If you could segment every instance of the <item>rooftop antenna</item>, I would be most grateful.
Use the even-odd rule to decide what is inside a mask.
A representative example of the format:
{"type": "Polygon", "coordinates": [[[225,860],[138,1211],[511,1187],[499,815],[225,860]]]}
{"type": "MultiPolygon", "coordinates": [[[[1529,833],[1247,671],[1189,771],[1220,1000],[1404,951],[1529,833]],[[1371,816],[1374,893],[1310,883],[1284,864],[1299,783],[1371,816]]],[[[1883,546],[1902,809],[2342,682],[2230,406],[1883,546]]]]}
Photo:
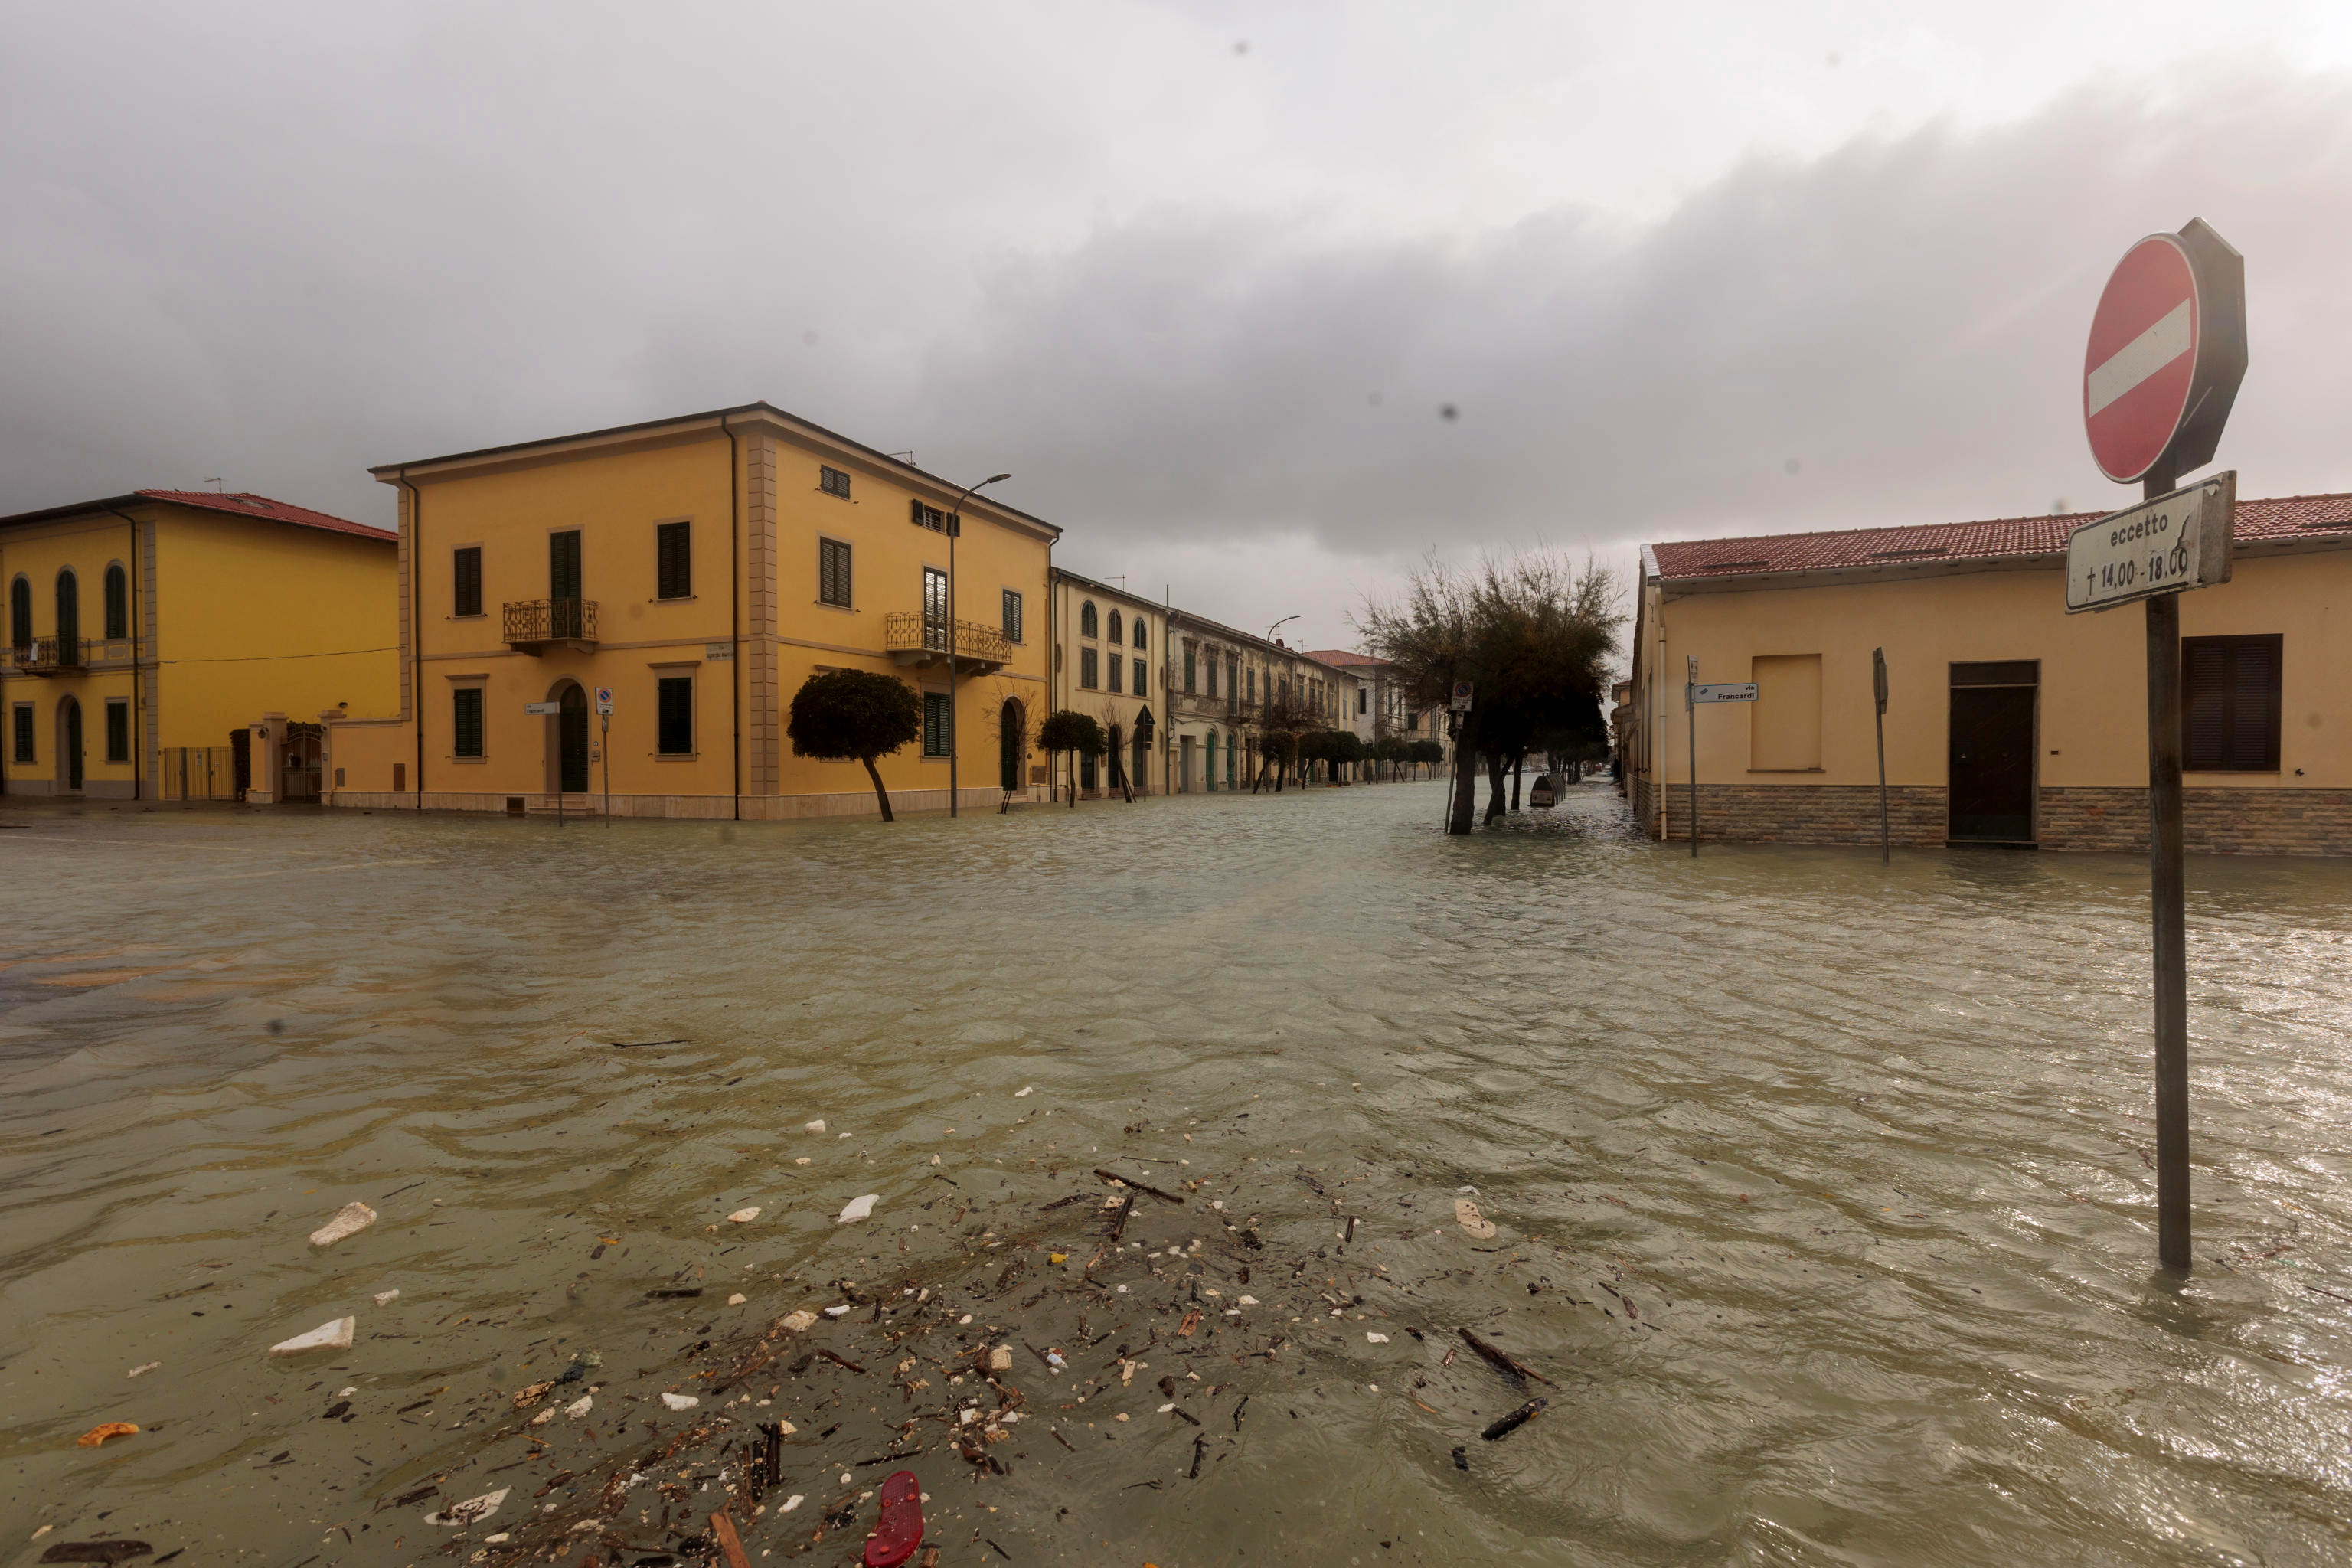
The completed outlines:
{"type": "Polygon", "coordinates": [[[896,460],[900,460],[909,467],[915,467],[915,453],[913,449],[908,449],[903,452],[893,452],[885,455],[896,460]]]}
{"type": "Polygon", "coordinates": [[[199,482],[209,484],[215,487],[216,494],[222,493],[224,479],[220,477],[215,477],[203,479],[199,482]]]}

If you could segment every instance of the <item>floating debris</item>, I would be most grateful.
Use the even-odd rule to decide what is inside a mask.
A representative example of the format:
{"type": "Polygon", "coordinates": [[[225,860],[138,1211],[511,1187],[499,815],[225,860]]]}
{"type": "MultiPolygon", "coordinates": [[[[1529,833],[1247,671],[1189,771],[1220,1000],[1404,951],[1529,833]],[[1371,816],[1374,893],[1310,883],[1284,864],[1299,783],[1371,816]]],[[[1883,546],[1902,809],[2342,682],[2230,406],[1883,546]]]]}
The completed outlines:
{"type": "Polygon", "coordinates": [[[1548,1399],[1538,1397],[1528,1401],[1514,1411],[1497,1420],[1482,1431],[1481,1437],[1488,1441],[1497,1440],[1519,1427],[1548,1405],[1548,1399]]]}
{"type": "Polygon", "coordinates": [[[777,1327],[785,1331],[796,1333],[805,1332],[817,1322],[817,1314],[805,1310],[798,1310],[778,1320],[777,1327]]]}
{"type": "Polygon", "coordinates": [[[460,1527],[469,1525],[495,1513],[509,1493],[511,1489],[503,1488],[453,1505],[446,1510],[425,1515],[425,1522],[445,1527],[460,1527]]]}
{"type": "Polygon", "coordinates": [[[141,1429],[133,1423],[117,1421],[106,1423],[95,1427],[77,1439],[77,1447],[98,1447],[111,1438],[136,1435],[141,1429]]]}
{"type": "Polygon", "coordinates": [[[373,1225],[378,1217],[376,1212],[365,1203],[355,1201],[343,1206],[323,1226],[310,1236],[310,1244],[315,1247],[326,1247],[373,1225]]]}
{"type": "Polygon", "coordinates": [[[816,1119],[804,1123],[804,1131],[813,1134],[821,1134],[826,1131],[827,1128],[825,1121],[822,1119],[816,1119]]]}
{"type": "Polygon", "coordinates": [[[349,1316],[322,1325],[311,1331],[272,1345],[268,1352],[274,1356],[290,1355],[320,1349],[349,1349],[354,1342],[356,1319],[349,1316]]]}
{"type": "Polygon", "coordinates": [[[1454,1204],[1455,1217],[1462,1227],[1473,1237],[1483,1240],[1495,1238],[1498,1229],[1493,1223],[1485,1219],[1475,1201],[1466,1197],[1457,1197],[1454,1204]]]}
{"type": "Polygon", "coordinates": [[[841,1211],[836,1219],[837,1224],[863,1221],[870,1216],[880,1194],[869,1194],[854,1198],[841,1211]]]}
{"type": "Polygon", "coordinates": [[[381,1308],[399,1297],[401,1293],[398,1287],[376,1293],[373,1297],[373,1303],[381,1308]]]}
{"type": "Polygon", "coordinates": [[[748,1224],[757,1219],[762,1211],[758,1205],[740,1209],[730,1214],[727,1217],[730,1222],[737,1224],[748,1224]]]}
{"type": "Polygon", "coordinates": [[[660,1395],[662,1403],[671,1411],[683,1411],[694,1408],[700,1404],[699,1396],[664,1392],[660,1395]]]}
{"type": "Polygon", "coordinates": [[[42,1563],[112,1563],[123,1562],[134,1557],[152,1554],[154,1548],[145,1542],[125,1539],[110,1539],[92,1542],[60,1542],[48,1547],[39,1560],[42,1563]]]}
{"type": "Polygon", "coordinates": [[[161,1368],[163,1364],[160,1360],[141,1364],[129,1370],[126,1374],[126,1378],[136,1378],[146,1373],[161,1368]]]}
{"type": "Polygon", "coordinates": [[[898,1470],[888,1477],[882,1485],[877,1524],[867,1539],[863,1560],[866,1568],[898,1568],[910,1558],[920,1544],[926,1528],[920,1506],[920,1486],[912,1471],[898,1470]]]}

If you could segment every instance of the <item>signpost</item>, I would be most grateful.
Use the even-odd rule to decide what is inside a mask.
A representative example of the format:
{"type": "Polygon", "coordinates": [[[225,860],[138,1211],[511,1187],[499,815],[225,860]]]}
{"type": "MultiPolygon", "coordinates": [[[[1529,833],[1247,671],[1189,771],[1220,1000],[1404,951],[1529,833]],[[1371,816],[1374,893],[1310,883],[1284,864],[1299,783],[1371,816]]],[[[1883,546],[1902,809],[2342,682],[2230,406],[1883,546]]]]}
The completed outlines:
{"type": "Polygon", "coordinates": [[[1686,710],[1689,715],[1690,802],[1691,857],[1697,857],[1699,837],[1698,785],[1696,759],[1696,710],[1698,705],[1728,702],[1752,702],[1758,700],[1759,689],[1755,683],[1731,683],[1703,685],[1697,681],[1698,665],[1695,655],[1687,659],[1686,710]]]}
{"type": "Polygon", "coordinates": [[[1882,864],[1891,867],[1891,842],[1884,742],[1884,720],[1887,707],[1889,692],[1886,666],[1883,647],[1874,648],[1874,691],[1876,720],[1876,742],[1882,826],[1882,864]]]}
{"type": "Polygon", "coordinates": [[[2210,462],[2247,364],[2242,258],[2200,218],[2176,235],[2151,235],[2130,248],[2114,270],[2095,312],[2084,360],[2083,392],[2085,429],[2095,461],[2110,479],[2143,483],[2144,503],[2076,529],[2069,538],[2066,612],[2098,612],[2137,600],[2145,605],[2148,725],[2154,1039],[2159,1258],[2165,1268],[2184,1271],[2191,1265],[2188,1110],[2179,593],[2229,580],[2235,489],[2233,473],[2176,490],[2179,474],[2210,462]]]}
{"type": "Polygon", "coordinates": [[[595,708],[600,719],[600,749],[604,783],[604,815],[605,826],[610,827],[610,760],[609,735],[610,719],[613,710],[613,688],[599,686],[594,692],[595,708]]]}
{"type": "MultiPolygon", "coordinates": [[[[560,716],[562,709],[561,701],[531,701],[524,703],[524,711],[527,716],[547,717],[560,716]]],[[[558,827],[562,826],[562,809],[563,804],[559,763],[559,787],[556,795],[558,827]]]]}

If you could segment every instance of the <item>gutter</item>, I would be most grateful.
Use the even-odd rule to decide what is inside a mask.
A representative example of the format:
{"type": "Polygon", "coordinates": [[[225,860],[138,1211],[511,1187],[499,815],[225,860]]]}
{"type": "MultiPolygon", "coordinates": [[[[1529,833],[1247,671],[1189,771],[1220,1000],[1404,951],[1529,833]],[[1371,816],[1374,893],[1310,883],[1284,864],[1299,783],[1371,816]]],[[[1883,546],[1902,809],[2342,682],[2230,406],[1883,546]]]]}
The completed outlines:
{"type": "Polygon", "coordinates": [[[425,743],[422,692],[421,642],[422,561],[421,556],[421,489],[408,479],[404,467],[395,482],[409,490],[411,498],[409,538],[409,583],[411,604],[412,676],[408,707],[414,731],[416,811],[423,811],[425,743]]]}
{"type": "Polygon", "coordinates": [[[740,751],[742,673],[740,623],[740,597],[739,446],[728,420],[726,411],[719,414],[719,427],[730,444],[728,482],[730,493],[730,709],[732,730],[732,819],[740,822],[742,780],[740,751]]]}

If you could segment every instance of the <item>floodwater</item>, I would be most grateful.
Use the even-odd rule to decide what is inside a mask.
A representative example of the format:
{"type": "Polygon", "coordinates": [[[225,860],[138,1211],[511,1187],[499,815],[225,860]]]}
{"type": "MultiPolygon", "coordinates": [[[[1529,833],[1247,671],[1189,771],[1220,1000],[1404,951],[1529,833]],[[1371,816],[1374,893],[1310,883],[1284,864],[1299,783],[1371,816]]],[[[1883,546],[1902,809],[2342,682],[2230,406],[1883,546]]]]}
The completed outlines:
{"type": "Polygon", "coordinates": [[[2352,1559],[2352,866],[2264,860],[2193,862],[2189,923],[2197,1270],[2178,1287],[2155,1272],[2142,864],[2106,858],[1709,847],[1699,858],[1635,838],[1605,786],[1465,840],[1441,836],[1442,786],[1396,785],[872,823],[590,825],[249,811],[9,809],[0,845],[0,1565],[61,1542],[128,1535],[196,1564],[635,1560],[683,1549],[741,1474],[679,1442],[785,1418],[779,1489],[734,1509],[751,1563],[855,1561],[886,1465],[914,1454],[943,1563],[2326,1563],[2352,1559]],[[969,1381],[954,1352],[1010,1342],[1023,1414],[975,1464],[947,1444],[969,1381]],[[800,1342],[842,1354],[735,1389],[692,1382],[695,1361],[847,1298],[800,1342]],[[529,1426],[510,1395],[593,1352],[593,1412],[529,1426]],[[1165,1190],[1108,1240],[1100,1166],[1165,1190]],[[353,1347],[271,1360],[269,1344],[352,1314],[353,1347]],[[1552,1383],[1515,1389],[1455,1337],[1466,1326],[1552,1383]],[[357,1198],[380,1222],[323,1250],[307,1234],[357,1198]],[[499,1513],[461,1528],[423,1515],[504,1487],[499,1513]],[[1506,1437],[1479,1432],[1532,1394],[1549,1405],[1506,1437]],[[75,1437],[118,1419],[143,1429],[92,1449],[75,1437]],[[673,1415],[654,1394],[700,1386],[705,1406],[673,1415]],[[1455,1223],[1465,1186],[1498,1235],[1455,1223]]]}

